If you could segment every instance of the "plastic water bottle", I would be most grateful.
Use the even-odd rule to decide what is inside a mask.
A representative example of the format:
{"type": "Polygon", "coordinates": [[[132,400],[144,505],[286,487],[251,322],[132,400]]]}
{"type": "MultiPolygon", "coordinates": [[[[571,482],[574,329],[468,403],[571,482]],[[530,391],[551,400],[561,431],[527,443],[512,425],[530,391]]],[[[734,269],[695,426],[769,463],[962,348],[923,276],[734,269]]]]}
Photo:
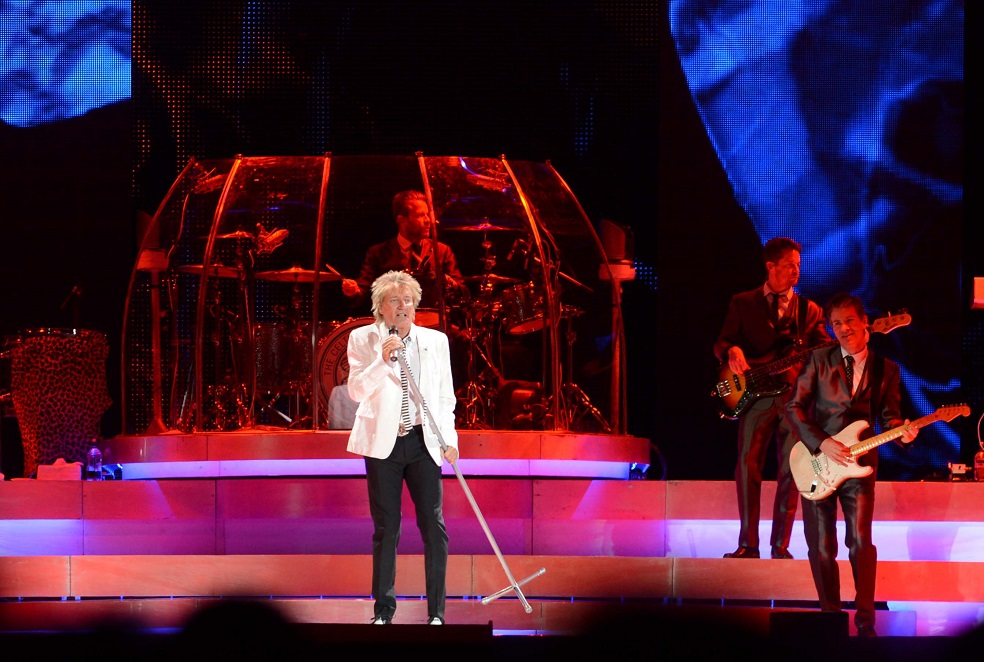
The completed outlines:
{"type": "Polygon", "coordinates": [[[87,455],[85,476],[87,481],[95,481],[102,480],[102,454],[97,445],[93,445],[87,455]]]}

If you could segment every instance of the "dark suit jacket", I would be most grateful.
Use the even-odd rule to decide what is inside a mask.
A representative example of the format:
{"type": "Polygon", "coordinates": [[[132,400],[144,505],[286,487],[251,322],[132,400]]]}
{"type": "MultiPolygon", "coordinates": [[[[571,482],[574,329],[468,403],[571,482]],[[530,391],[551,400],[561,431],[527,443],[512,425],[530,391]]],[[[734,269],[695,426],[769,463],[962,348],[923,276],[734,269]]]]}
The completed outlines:
{"type": "MultiPolygon", "coordinates": [[[[807,300],[808,304],[805,319],[800,319],[800,295],[794,292],[786,313],[777,330],[769,321],[770,314],[768,301],[760,286],[754,289],[734,295],[731,300],[725,320],[714,347],[714,353],[722,363],[726,362],[728,349],[735,345],[741,347],[749,363],[765,363],[775,357],[778,352],[796,341],[802,341],[802,349],[813,347],[830,341],[822,308],[814,302],[807,300]]],[[[798,372],[794,369],[783,374],[782,378],[791,383],[798,372]]]]}
{"type": "Polygon", "coordinates": [[[352,304],[361,304],[368,301],[369,292],[372,284],[377,277],[391,270],[407,271],[417,279],[423,289],[423,296],[420,307],[435,307],[438,299],[436,287],[439,282],[443,282],[443,278],[439,281],[435,279],[435,265],[443,273],[461,282],[462,278],[452,250],[447,244],[437,242],[435,251],[431,252],[431,240],[425,239],[423,243],[424,260],[419,267],[412,270],[399,244],[398,238],[395,236],[388,240],[372,246],[367,250],[357,281],[363,294],[352,304]]]}
{"type": "MultiPolygon", "coordinates": [[[[828,437],[838,433],[851,423],[859,420],[878,421],[883,431],[904,424],[900,411],[900,373],[898,365],[887,359],[879,359],[870,347],[864,373],[857,392],[852,397],[848,392],[842,352],[839,346],[814,351],[805,364],[795,384],[791,399],[787,405],[787,418],[798,438],[814,453],[818,451],[821,443],[828,437]],[[878,403],[872,403],[872,374],[877,360],[883,361],[882,379],[878,391],[878,403]]],[[[873,450],[858,457],[858,464],[877,467],[878,451],[873,450]]]]}

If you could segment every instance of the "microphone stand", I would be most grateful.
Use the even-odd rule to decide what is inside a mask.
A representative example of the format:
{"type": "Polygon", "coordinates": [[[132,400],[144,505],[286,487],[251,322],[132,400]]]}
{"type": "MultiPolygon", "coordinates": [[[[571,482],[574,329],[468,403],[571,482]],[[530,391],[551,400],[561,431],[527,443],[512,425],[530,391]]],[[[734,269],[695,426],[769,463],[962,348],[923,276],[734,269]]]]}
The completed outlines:
{"type": "MultiPolygon", "coordinates": [[[[456,463],[452,463],[452,467],[461,486],[509,581],[509,586],[482,599],[482,604],[486,605],[511,591],[515,592],[526,613],[531,613],[532,609],[525,597],[520,587],[545,573],[545,568],[541,568],[536,572],[520,582],[516,582],[475,499],[456,463]]],[[[438,426],[413,379],[407,379],[408,386],[413,396],[438,439],[442,452],[446,452],[448,447],[438,426]]],[[[396,355],[405,374],[411,375],[405,358],[400,351],[396,355]]]]}

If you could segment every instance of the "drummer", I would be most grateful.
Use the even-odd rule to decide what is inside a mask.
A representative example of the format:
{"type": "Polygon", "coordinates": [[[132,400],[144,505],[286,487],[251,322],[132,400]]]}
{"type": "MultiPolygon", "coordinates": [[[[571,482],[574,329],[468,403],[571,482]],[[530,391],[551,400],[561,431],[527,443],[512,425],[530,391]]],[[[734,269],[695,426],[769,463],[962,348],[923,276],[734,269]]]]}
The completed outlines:
{"type": "Polygon", "coordinates": [[[420,308],[437,308],[444,297],[450,296],[457,298],[468,294],[451,247],[444,243],[437,241],[432,232],[432,220],[425,194],[414,190],[406,190],[395,194],[392,203],[392,214],[397,227],[397,235],[389,240],[371,246],[366,253],[357,279],[342,279],[341,290],[351,306],[364,306],[368,300],[371,285],[380,274],[395,270],[408,272],[421,284],[423,292],[420,308]],[[437,280],[434,274],[443,274],[443,278],[437,280]],[[441,283],[445,288],[443,293],[439,288],[441,283]]]}

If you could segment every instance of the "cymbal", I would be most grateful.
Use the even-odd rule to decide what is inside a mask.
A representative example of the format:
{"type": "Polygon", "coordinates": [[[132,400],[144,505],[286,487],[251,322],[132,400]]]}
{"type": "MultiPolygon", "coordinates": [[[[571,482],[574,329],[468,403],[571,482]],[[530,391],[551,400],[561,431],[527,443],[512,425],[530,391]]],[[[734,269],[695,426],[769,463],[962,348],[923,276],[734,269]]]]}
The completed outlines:
{"type": "Polygon", "coordinates": [[[445,231],[509,231],[516,232],[522,228],[508,227],[487,222],[484,222],[473,225],[460,225],[456,226],[452,224],[445,224],[443,221],[441,227],[445,231]]]}
{"type": "MultiPolygon", "coordinates": [[[[241,270],[235,267],[230,267],[222,265],[211,265],[208,269],[209,275],[213,277],[226,278],[238,278],[241,270]]],[[[203,265],[198,264],[184,265],[177,267],[177,271],[183,273],[201,275],[204,271],[203,265]]]]}
{"type": "Polygon", "coordinates": [[[161,272],[166,270],[167,266],[167,254],[165,250],[161,249],[143,249],[138,256],[137,271],[161,272]]]}
{"type": "Polygon", "coordinates": [[[229,233],[216,235],[215,239],[255,239],[255,234],[242,230],[237,230],[229,233]]]}
{"type": "Polygon", "coordinates": [[[494,284],[509,284],[520,283],[519,279],[497,275],[497,274],[490,273],[480,275],[464,277],[465,282],[480,282],[494,284]]]}
{"type": "MultiPolygon", "coordinates": [[[[314,270],[309,270],[296,267],[283,270],[265,271],[256,273],[257,279],[281,282],[313,282],[315,274],[314,270]]],[[[328,272],[322,271],[319,276],[319,282],[329,282],[341,280],[342,276],[328,272]]]]}

